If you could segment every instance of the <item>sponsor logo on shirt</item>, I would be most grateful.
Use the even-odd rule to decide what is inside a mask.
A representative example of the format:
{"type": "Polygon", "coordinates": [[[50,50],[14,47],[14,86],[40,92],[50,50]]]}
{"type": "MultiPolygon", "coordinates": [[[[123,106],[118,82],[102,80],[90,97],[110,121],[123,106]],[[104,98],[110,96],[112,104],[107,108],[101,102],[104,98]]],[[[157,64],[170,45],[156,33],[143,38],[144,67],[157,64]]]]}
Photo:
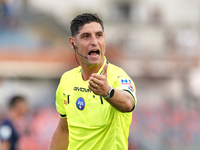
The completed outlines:
{"type": "Polygon", "coordinates": [[[128,89],[132,92],[134,92],[134,89],[130,79],[122,79],[120,80],[122,89],[128,89]]]}
{"type": "Polygon", "coordinates": [[[131,84],[128,88],[129,90],[133,92],[134,90],[133,86],[131,84]]]}
{"type": "Polygon", "coordinates": [[[85,102],[83,98],[81,97],[79,97],[76,101],[76,105],[79,110],[83,110],[85,107],[85,102]]]}
{"type": "Polygon", "coordinates": [[[88,89],[81,87],[74,87],[74,91],[87,92],[92,92],[90,91],[92,90],[88,89]]]}

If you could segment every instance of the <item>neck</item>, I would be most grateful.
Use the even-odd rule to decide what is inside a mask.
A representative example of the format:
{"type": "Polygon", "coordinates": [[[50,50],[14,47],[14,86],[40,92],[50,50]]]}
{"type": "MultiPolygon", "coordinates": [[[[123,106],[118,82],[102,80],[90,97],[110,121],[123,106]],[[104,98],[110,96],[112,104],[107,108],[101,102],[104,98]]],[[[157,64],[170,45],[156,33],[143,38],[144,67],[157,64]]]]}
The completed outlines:
{"type": "Polygon", "coordinates": [[[85,64],[81,65],[82,67],[82,77],[84,81],[88,80],[93,73],[97,73],[104,63],[104,58],[101,63],[97,65],[94,65],[90,66],[85,64]]]}

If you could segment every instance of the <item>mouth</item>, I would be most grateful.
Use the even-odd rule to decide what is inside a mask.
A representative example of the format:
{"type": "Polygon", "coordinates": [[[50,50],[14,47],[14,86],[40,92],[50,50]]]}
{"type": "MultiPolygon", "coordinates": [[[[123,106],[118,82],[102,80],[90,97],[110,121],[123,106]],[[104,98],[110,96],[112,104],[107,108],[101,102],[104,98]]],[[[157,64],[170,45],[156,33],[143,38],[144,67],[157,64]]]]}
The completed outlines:
{"type": "Polygon", "coordinates": [[[99,50],[93,50],[89,52],[88,55],[93,56],[97,56],[101,53],[100,52],[99,50]]]}

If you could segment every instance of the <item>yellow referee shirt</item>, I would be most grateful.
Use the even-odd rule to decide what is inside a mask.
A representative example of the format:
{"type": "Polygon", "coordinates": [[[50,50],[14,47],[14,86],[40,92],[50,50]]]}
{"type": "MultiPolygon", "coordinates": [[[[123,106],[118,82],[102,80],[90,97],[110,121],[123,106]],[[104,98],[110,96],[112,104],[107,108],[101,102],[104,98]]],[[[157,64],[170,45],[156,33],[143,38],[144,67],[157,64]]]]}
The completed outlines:
{"type": "MultiPolygon", "coordinates": [[[[132,119],[132,112],[124,113],[117,110],[113,107],[102,97],[93,93],[88,87],[89,83],[82,79],[82,70],[80,66],[63,74],[59,85],[57,89],[56,96],[56,104],[57,110],[62,118],[67,118],[68,125],[69,131],[69,143],[68,150],[128,150],[128,141],[129,129],[132,119]]],[[[135,94],[135,86],[133,82],[129,76],[120,68],[114,65],[109,63],[107,70],[107,80],[109,85],[116,89],[124,90],[130,93],[136,105],[137,102],[135,94]]],[[[104,64],[98,72],[99,75],[103,71],[103,66],[107,63],[105,58],[104,64]]]]}

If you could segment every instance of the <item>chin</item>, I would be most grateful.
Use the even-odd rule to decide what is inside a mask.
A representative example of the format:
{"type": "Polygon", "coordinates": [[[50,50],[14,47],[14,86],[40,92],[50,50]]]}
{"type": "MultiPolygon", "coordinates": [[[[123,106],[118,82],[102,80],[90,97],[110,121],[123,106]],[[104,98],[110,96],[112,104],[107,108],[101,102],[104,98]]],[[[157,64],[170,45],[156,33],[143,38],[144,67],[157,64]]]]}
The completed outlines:
{"type": "Polygon", "coordinates": [[[100,65],[103,61],[104,63],[103,59],[104,60],[103,58],[99,58],[99,59],[91,62],[91,64],[93,64],[100,65]]]}
{"type": "Polygon", "coordinates": [[[97,66],[101,64],[101,61],[91,61],[87,63],[89,66],[97,66]]]}
{"type": "Polygon", "coordinates": [[[84,64],[91,66],[97,66],[101,64],[103,61],[104,63],[104,59],[102,58],[99,58],[95,59],[90,59],[87,61],[83,61],[84,64]]]}

